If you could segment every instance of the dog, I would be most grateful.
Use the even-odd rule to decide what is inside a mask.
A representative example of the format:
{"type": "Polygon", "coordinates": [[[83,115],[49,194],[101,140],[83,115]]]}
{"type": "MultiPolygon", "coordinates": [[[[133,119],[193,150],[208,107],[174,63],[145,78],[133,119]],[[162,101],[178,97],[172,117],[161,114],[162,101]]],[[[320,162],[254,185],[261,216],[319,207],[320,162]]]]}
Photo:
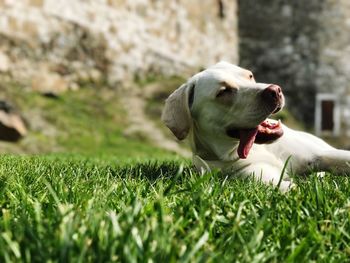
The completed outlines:
{"type": "Polygon", "coordinates": [[[283,108],[285,100],[281,89],[278,85],[272,84],[257,83],[251,71],[242,68],[227,62],[220,62],[191,77],[188,81],[173,92],[166,100],[162,115],[162,121],[180,141],[189,136],[193,157],[193,163],[198,171],[210,171],[214,169],[218,169],[223,171],[248,175],[265,183],[277,186],[284,192],[294,187],[290,174],[305,174],[312,171],[343,173],[349,172],[350,151],[339,150],[331,146],[321,139],[311,134],[290,129],[279,121],[267,118],[272,114],[276,113],[283,108]]]}

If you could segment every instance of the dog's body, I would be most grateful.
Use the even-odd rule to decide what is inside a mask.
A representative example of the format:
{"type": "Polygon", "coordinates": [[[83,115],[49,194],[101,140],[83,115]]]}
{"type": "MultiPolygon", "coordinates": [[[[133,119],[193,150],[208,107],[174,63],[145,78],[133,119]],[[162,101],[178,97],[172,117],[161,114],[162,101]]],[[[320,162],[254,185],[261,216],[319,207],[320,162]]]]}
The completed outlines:
{"type": "MultiPolygon", "coordinates": [[[[284,98],[279,85],[256,83],[251,72],[223,61],[213,66],[195,75],[179,88],[167,99],[162,118],[165,123],[178,139],[182,140],[189,134],[193,156],[193,163],[198,170],[209,170],[218,168],[226,171],[243,172],[267,183],[278,184],[287,159],[291,157],[287,167],[287,172],[304,173],[312,168],[321,171],[326,171],[330,170],[342,173],[349,170],[350,152],[336,149],[317,137],[307,133],[293,130],[280,123],[266,118],[279,110],[284,106],[284,98]]],[[[280,185],[281,190],[286,190],[291,187],[291,181],[285,176],[280,185]]]]}

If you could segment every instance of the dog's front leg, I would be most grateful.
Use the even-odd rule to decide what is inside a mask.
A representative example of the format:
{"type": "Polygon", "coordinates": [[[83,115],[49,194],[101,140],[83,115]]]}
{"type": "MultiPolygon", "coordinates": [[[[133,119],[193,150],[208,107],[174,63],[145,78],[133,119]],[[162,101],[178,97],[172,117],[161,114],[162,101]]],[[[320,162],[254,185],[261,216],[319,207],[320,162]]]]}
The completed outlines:
{"type": "Polygon", "coordinates": [[[245,169],[246,174],[253,175],[253,176],[255,180],[261,181],[266,184],[272,184],[276,186],[280,183],[279,187],[282,192],[286,192],[294,187],[294,185],[291,179],[287,174],[282,175],[282,173],[281,169],[266,163],[254,163],[245,169]],[[282,176],[283,178],[280,177],[282,176]]]}
{"type": "Polygon", "coordinates": [[[313,161],[311,162],[311,166],[312,166],[317,169],[324,171],[329,171],[337,173],[345,173],[350,174],[350,151],[348,151],[335,149],[333,150],[329,150],[318,153],[317,154],[313,161]]]}

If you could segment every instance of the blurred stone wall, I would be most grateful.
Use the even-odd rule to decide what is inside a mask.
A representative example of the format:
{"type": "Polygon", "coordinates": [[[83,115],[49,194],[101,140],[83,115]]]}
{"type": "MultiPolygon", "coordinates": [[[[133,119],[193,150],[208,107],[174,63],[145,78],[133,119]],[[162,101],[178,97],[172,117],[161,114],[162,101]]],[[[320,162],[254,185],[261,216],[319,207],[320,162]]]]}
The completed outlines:
{"type": "Polygon", "coordinates": [[[317,87],[316,79],[318,75],[317,71],[320,63],[320,52],[321,48],[320,37],[323,29],[321,24],[324,0],[310,0],[306,1],[300,0],[289,1],[285,0],[266,0],[262,1],[248,0],[239,0],[239,24],[241,65],[251,69],[254,73],[257,80],[262,82],[279,84],[283,89],[285,94],[288,98],[288,106],[298,118],[309,123],[313,121],[314,111],[314,100],[317,87]]]}
{"type": "Polygon", "coordinates": [[[212,0],[200,1],[172,0],[166,1],[152,0],[0,0],[0,72],[7,74],[11,77],[30,84],[33,89],[44,90],[54,86],[61,90],[78,88],[79,84],[89,81],[100,81],[105,75],[111,86],[119,82],[123,82],[152,73],[170,75],[188,74],[222,59],[234,62],[238,62],[238,48],[236,2],[232,0],[212,0]]]}
{"type": "Polygon", "coordinates": [[[346,0],[323,0],[323,7],[319,17],[320,29],[318,33],[319,51],[319,62],[317,71],[318,75],[316,83],[318,92],[334,92],[340,95],[350,95],[350,1],[346,0]]]}
{"type": "Polygon", "coordinates": [[[315,96],[318,92],[339,94],[340,98],[350,93],[350,1],[344,0],[310,0],[306,1],[300,0],[289,1],[285,0],[267,0],[263,1],[247,0],[239,0],[239,11],[240,64],[254,71],[257,79],[261,81],[280,84],[288,98],[288,106],[298,118],[311,126],[314,120],[315,104],[315,96]]]}
{"type": "MultiPolygon", "coordinates": [[[[320,23],[319,42],[320,47],[319,60],[317,71],[318,75],[316,81],[318,97],[334,95],[334,99],[335,107],[333,115],[335,124],[337,128],[335,135],[345,136],[350,137],[350,1],[344,0],[324,0],[323,8],[319,18],[320,23]]],[[[322,115],[320,111],[321,105],[321,100],[316,100],[316,132],[319,133],[322,115]]],[[[350,142],[347,138],[346,143],[346,147],[350,150],[350,142]]]]}

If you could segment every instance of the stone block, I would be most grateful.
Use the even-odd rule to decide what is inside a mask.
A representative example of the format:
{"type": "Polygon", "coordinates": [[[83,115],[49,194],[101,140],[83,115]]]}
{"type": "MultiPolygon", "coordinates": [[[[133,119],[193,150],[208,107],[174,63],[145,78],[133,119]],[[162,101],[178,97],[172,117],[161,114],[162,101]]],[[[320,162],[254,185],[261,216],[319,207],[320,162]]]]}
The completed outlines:
{"type": "Polygon", "coordinates": [[[44,3],[44,0],[30,0],[29,3],[31,6],[36,7],[43,7],[44,3]]]}
{"type": "Polygon", "coordinates": [[[14,34],[16,34],[20,27],[19,24],[20,24],[17,18],[12,16],[11,15],[8,19],[9,32],[10,31],[14,32],[14,34]]]}
{"type": "Polygon", "coordinates": [[[24,21],[22,27],[23,32],[28,35],[32,38],[34,38],[33,40],[35,41],[36,36],[37,38],[38,32],[38,26],[35,22],[31,21],[24,21]]]}
{"type": "Polygon", "coordinates": [[[4,53],[0,51],[0,72],[8,72],[10,69],[10,60],[8,56],[4,53]]]}
{"type": "Polygon", "coordinates": [[[27,134],[27,129],[25,124],[23,120],[19,114],[15,112],[13,108],[8,102],[4,101],[0,101],[0,140],[12,142],[15,142],[19,140],[27,134]]]}
{"type": "Polygon", "coordinates": [[[107,4],[112,7],[117,8],[123,8],[125,6],[126,0],[107,0],[107,4]]]}
{"type": "Polygon", "coordinates": [[[38,72],[37,74],[32,77],[32,82],[31,86],[32,90],[38,92],[42,94],[47,95],[57,96],[64,92],[68,90],[69,86],[69,84],[63,77],[58,74],[49,72],[38,72]]]}

